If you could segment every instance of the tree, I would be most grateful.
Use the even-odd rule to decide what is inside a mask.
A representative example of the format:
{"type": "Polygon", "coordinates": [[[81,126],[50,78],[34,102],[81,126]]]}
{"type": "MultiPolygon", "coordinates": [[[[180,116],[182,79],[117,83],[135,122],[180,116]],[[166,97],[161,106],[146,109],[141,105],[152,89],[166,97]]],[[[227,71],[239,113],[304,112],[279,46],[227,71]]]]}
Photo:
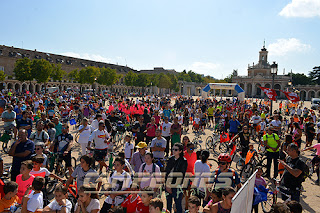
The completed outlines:
{"type": "Polygon", "coordinates": [[[165,73],[160,73],[159,76],[159,81],[157,86],[160,88],[170,88],[171,84],[172,84],[171,80],[168,76],[168,75],[163,74],[165,73]]]}
{"type": "Polygon", "coordinates": [[[291,76],[292,74],[292,84],[295,85],[305,85],[310,84],[310,83],[312,79],[305,75],[306,74],[300,73],[291,73],[287,74],[287,76],[291,76]]]}
{"type": "Polygon", "coordinates": [[[6,77],[6,73],[5,75],[4,71],[1,70],[0,73],[0,81],[4,81],[6,77]]]}
{"type": "Polygon", "coordinates": [[[98,76],[99,76],[99,68],[93,67],[94,66],[90,66],[80,70],[79,75],[79,83],[83,84],[84,83],[93,84],[98,76]]]}
{"type": "Polygon", "coordinates": [[[13,71],[15,74],[15,78],[21,82],[27,81],[31,81],[30,82],[34,79],[34,76],[31,69],[31,65],[32,63],[30,59],[26,57],[25,58],[19,59],[16,61],[14,70],[13,71]]]}
{"type": "Polygon", "coordinates": [[[135,86],[135,84],[137,80],[138,76],[137,74],[132,72],[133,71],[129,71],[127,75],[125,75],[124,79],[126,87],[127,86],[133,86],[131,87],[135,86]]]}
{"type": "Polygon", "coordinates": [[[52,64],[52,69],[51,76],[54,81],[59,81],[60,83],[60,87],[61,89],[61,84],[62,80],[66,75],[66,73],[63,69],[62,71],[61,64],[56,64],[58,65],[52,64]]]}
{"type": "Polygon", "coordinates": [[[37,60],[39,59],[33,59],[31,65],[31,72],[34,77],[38,83],[44,83],[45,87],[45,92],[46,90],[46,83],[47,83],[52,72],[52,65],[47,61],[43,59],[37,60]]]}
{"type": "Polygon", "coordinates": [[[74,69],[76,70],[73,70],[67,74],[67,76],[69,80],[73,80],[79,82],[80,78],[79,80],[79,73],[78,69],[74,69]]]}
{"type": "Polygon", "coordinates": [[[181,89],[179,87],[177,78],[174,74],[168,73],[167,75],[170,79],[171,82],[170,89],[175,90],[173,91],[177,92],[181,89]]]}
{"type": "Polygon", "coordinates": [[[317,84],[320,84],[320,66],[316,66],[312,68],[314,69],[313,70],[309,72],[309,77],[311,80],[313,82],[317,84]]]}
{"type": "Polygon", "coordinates": [[[97,82],[102,85],[111,86],[117,82],[122,76],[123,75],[118,75],[115,69],[112,69],[108,67],[109,68],[101,68],[99,72],[100,73],[98,77],[97,78],[97,82]]]}
{"type": "Polygon", "coordinates": [[[144,94],[144,88],[150,85],[151,81],[150,75],[145,73],[141,73],[137,75],[137,78],[134,84],[135,86],[142,87],[142,90],[144,94]]]}

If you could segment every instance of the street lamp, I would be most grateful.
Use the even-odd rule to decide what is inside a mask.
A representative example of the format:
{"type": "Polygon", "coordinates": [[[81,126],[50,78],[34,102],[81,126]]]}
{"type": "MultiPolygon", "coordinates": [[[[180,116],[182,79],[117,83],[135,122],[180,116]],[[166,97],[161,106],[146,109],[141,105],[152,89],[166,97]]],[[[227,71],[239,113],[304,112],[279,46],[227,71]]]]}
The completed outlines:
{"type": "Polygon", "coordinates": [[[181,95],[183,95],[183,88],[184,86],[182,84],[181,89],[181,95]]]}
{"type": "Polygon", "coordinates": [[[153,93],[152,86],[152,81],[151,84],[151,95],[153,93]]]}
{"type": "MultiPolygon", "coordinates": [[[[272,89],[274,89],[274,82],[275,76],[277,73],[278,67],[278,63],[277,65],[275,61],[274,60],[273,64],[270,65],[272,77],[272,89]]],[[[273,101],[274,100],[271,100],[270,115],[272,115],[273,101]]]]}

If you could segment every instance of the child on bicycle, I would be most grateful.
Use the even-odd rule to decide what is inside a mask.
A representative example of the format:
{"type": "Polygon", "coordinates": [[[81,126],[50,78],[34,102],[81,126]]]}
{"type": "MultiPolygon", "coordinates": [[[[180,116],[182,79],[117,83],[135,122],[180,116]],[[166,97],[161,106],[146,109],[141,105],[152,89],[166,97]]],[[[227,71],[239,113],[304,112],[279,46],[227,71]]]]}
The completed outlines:
{"type": "Polygon", "coordinates": [[[31,154],[31,158],[35,156],[42,156],[44,158],[43,163],[41,166],[42,167],[46,167],[47,165],[47,156],[48,155],[44,154],[45,144],[44,142],[38,142],[36,143],[35,144],[35,152],[32,156],[31,154]]]}
{"type": "Polygon", "coordinates": [[[61,184],[60,184],[55,188],[54,193],[55,199],[48,204],[43,210],[43,212],[50,212],[54,211],[59,212],[63,212],[70,213],[72,208],[72,203],[67,199],[68,197],[67,191],[68,193],[68,191],[66,187],[61,184]],[[66,209],[65,210],[65,211],[62,210],[66,209]]]}
{"type": "Polygon", "coordinates": [[[80,165],[76,167],[76,168],[69,178],[66,183],[66,187],[68,187],[76,177],[77,186],[78,190],[83,184],[90,184],[88,183],[96,184],[97,180],[98,180],[98,185],[96,188],[98,192],[102,184],[101,181],[97,179],[99,178],[99,175],[97,171],[92,168],[93,160],[93,159],[91,156],[87,155],[83,155],[80,159],[80,165]]]}
{"type": "Polygon", "coordinates": [[[119,206],[125,199],[127,195],[122,192],[130,188],[132,182],[130,174],[123,170],[125,165],[125,162],[123,158],[117,157],[114,162],[115,172],[110,175],[109,182],[110,186],[108,190],[111,193],[106,193],[107,198],[105,199],[101,212],[106,212],[110,209],[115,206],[119,206]],[[114,193],[116,192],[121,192],[119,193],[114,193]]]}
{"type": "Polygon", "coordinates": [[[56,179],[60,181],[63,181],[63,179],[56,175],[52,173],[49,172],[47,168],[42,167],[44,159],[43,156],[36,156],[32,157],[33,168],[30,173],[32,175],[36,177],[36,176],[40,176],[45,178],[46,177],[51,177],[56,179]]]}

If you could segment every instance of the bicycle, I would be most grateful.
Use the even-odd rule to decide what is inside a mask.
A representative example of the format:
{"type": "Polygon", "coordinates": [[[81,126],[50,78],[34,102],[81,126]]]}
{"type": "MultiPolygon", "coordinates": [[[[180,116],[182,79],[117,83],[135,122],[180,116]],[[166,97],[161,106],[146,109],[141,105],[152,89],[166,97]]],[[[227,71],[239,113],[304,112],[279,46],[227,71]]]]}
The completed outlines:
{"type": "Polygon", "coordinates": [[[241,179],[240,177],[242,183],[245,183],[248,178],[252,175],[258,166],[261,166],[263,171],[263,175],[267,174],[266,173],[267,163],[267,157],[265,156],[261,156],[255,151],[253,155],[250,159],[248,163],[244,165],[242,169],[241,170],[240,175],[241,179]]]}
{"type": "Polygon", "coordinates": [[[4,130],[3,128],[1,135],[0,140],[2,143],[2,149],[7,155],[9,151],[11,146],[13,143],[12,137],[13,138],[12,134],[13,134],[11,129],[9,130],[4,130]]]}
{"type": "Polygon", "coordinates": [[[291,195],[289,195],[281,191],[280,189],[287,190],[286,187],[284,187],[280,186],[280,180],[276,179],[273,179],[275,183],[275,188],[270,187],[268,190],[269,190],[267,194],[267,201],[262,201],[261,203],[262,209],[264,213],[268,213],[272,211],[272,205],[276,203],[278,203],[277,202],[278,195],[279,193],[288,197],[284,202],[291,201],[291,195]]]}
{"type": "Polygon", "coordinates": [[[192,141],[192,142],[194,145],[195,149],[198,149],[198,147],[200,151],[202,149],[201,145],[203,141],[199,133],[197,133],[196,132],[195,137],[192,141]]]}
{"type": "MultiPolygon", "coordinates": [[[[62,160],[59,160],[63,157],[63,153],[57,153],[49,152],[48,155],[48,169],[50,172],[55,171],[55,174],[59,176],[60,177],[64,177],[69,178],[71,174],[69,174],[69,170],[63,165],[62,160]]],[[[75,157],[71,157],[71,165],[74,169],[77,166],[75,157]]]]}
{"type": "Polygon", "coordinates": [[[213,132],[212,131],[212,135],[207,137],[206,142],[206,149],[208,150],[212,150],[214,155],[217,156],[220,154],[216,151],[215,150],[215,149],[218,144],[219,142],[220,144],[220,139],[219,135],[217,135],[213,132]]]}

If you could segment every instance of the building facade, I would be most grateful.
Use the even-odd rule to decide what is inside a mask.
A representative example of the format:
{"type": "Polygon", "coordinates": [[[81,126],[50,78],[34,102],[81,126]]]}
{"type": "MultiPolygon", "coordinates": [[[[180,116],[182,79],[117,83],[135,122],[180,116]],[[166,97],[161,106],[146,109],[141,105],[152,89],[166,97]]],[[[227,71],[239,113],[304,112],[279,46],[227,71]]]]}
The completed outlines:
{"type": "MultiPolygon", "coordinates": [[[[252,66],[248,65],[248,76],[238,76],[237,71],[234,71],[232,79],[232,82],[237,83],[245,92],[247,97],[263,98],[267,96],[261,91],[260,87],[272,88],[272,77],[270,64],[268,61],[268,52],[264,45],[259,54],[259,60],[257,64],[253,64],[252,66]]],[[[278,90],[285,90],[288,86],[288,82],[292,80],[290,76],[280,75],[279,76],[278,71],[274,79],[274,88],[277,92],[279,98],[285,98],[285,95],[278,90]]]]}

